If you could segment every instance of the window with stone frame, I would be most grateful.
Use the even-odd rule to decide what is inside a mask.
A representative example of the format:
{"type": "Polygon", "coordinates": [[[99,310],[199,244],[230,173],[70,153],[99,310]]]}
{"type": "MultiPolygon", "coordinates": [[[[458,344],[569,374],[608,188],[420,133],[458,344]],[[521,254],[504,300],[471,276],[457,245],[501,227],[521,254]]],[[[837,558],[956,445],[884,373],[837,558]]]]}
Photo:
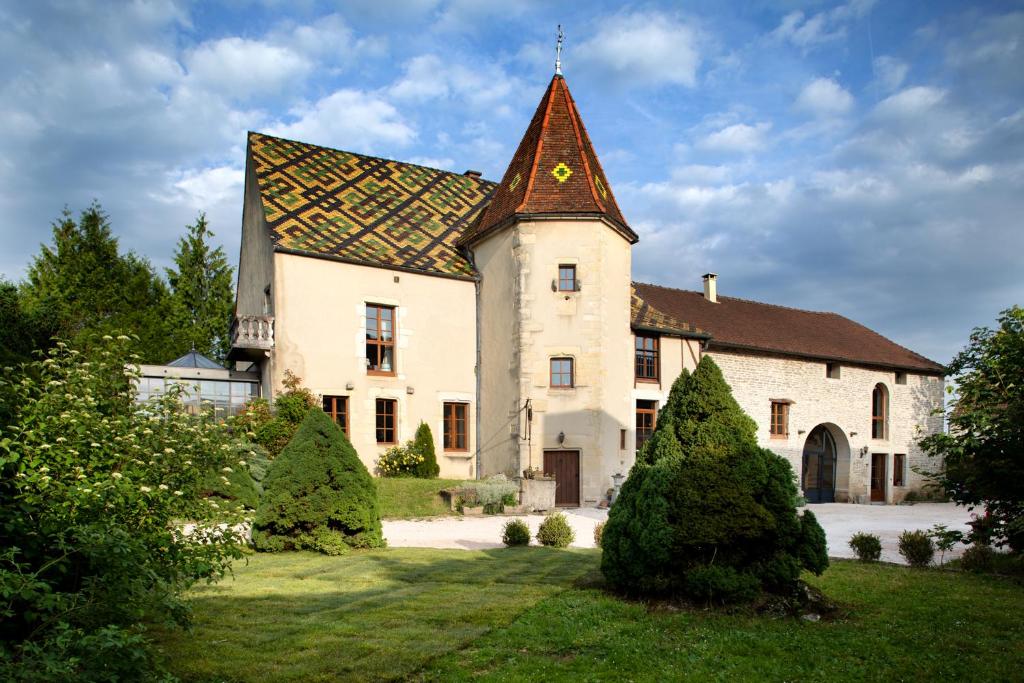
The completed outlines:
{"type": "Polygon", "coordinates": [[[558,291],[563,292],[573,292],[577,290],[576,266],[569,264],[561,264],[558,268],[558,291]]]}
{"type": "Polygon", "coordinates": [[[888,438],[888,390],[881,384],[877,384],[872,393],[872,410],[871,433],[873,439],[880,440],[884,440],[888,438]]]}
{"type": "Polygon", "coordinates": [[[901,487],[906,485],[906,454],[894,454],[893,467],[893,486],[901,487]]]}
{"type": "Polygon", "coordinates": [[[349,427],[348,396],[333,396],[323,395],[322,405],[323,409],[342,430],[348,436],[350,436],[349,427]]]}
{"type": "Polygon", "coordinates": [[[389,375],[395,375],[395,307],[373,304],[366,304],[366,347],[367,369],[368,374],[389,375]]]}
{"type": "Polygon", "coordinates": [[[445,451],[468,451],[468,404],[462,403],[444,402],[443,407],[443,447],[445,451]]]}
{"type": "Polygon", "coordinates": [[[377,443],[384,444],[395,444],[397,441],[397,400],[393,399],[382,399],[378,398],[375,403],[376,405],[376,420],[375,424],[376,438],[377,443]]]}
{"type": "Polygon", "coordinates": [[[771,405],[770,432],[771,438],[780,439],[788,438],[789,434],[788,427],[790,402],[778,400],[772,400],[771,405]]]}
{"type": "Polygon", "coordinates": [[[550,388],[573,388],[575,385],[574,370],[574,360],[570,357],[555,357],[550,359],[550,388]]]}

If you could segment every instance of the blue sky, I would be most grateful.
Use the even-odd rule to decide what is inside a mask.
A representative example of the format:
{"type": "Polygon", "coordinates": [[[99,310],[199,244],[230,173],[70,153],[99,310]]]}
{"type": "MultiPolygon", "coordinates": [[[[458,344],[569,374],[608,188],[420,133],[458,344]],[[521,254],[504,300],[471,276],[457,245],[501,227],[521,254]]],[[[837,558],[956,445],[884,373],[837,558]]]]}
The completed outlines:
{"type": "Polygon", "coordinates": [[[941,2],[765,2],[613,3],[353,0],[345,3],[287,2],[0,2],[0,273],[18,279],[65,205],[77,213],[95,197],[109,213],[123,245],[166,267],[182,228],[204,210],[232,259],[238,254],[245,130],[259,130],[315,143],[461,171],[473,168],[498,181],[552,73],[555,26],[565,26],[564,72],[626,218],[642,238],[634,250],[634,279],[697,290],[702,272],[717,271],[721,294],[844,314],[942,363],[951,359],[975,325],[990,324],[998,311],[1024,299],[1024,4],[941,2]]]}

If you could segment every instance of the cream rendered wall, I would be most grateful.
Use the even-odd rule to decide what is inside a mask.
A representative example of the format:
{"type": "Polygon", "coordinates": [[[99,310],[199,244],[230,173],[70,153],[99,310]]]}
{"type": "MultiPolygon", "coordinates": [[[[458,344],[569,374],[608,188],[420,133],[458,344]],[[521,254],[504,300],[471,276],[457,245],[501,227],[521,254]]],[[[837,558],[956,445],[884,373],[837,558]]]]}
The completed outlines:
{"type": "Polygon", "coordinates": [[[719,350],[711,350],[710,354],[721,369],[739,404],[758,424],[758,443],[789,459],[798,478],[802,472],[802,450],[808,434],[818,424],[830,424],[838,450],[836,501],[865,502],[870,492],[871,453],[886,453],[886,501],[898,502],[911,490],[920,488],[925,479],[912,468],[934,468],[935,464],[915,444],[921,436],[942,430],[942,417],[931,413],[943,405],[944,385],[943,378],[907,373],[906,385],[895,384],[895,372],[842,364],[838,380],[825,377],[825,362],[719,350]],[[878,382],[886,386],[890,398],[888,439],[871,439],[871,409],[872,391],[878,382]],[[770,438],[770,399],[790,399],[789,438],[770,438]],[[893,456],[897,453],[907,454],[906,487],[893,487],[893,456]]]}
{"type": "Polygon", "coordinates": [[[397,400],[398,420],[397,442],[401,443],[412,438],[421,419],[431,426],[442,477],[463,478],[476,476],[474,467],[476,402],[475,395],[475,283],[337,262],[323,259],[279,253],[274,254],[276,330],[276,343],[273,355],[273,388],[280,392],[285,371],[292,370],[310,390],[322,395],[348,395],[350,439],[371,472],[378,457],[389,446],[377,445],[375,435],[376,398],[391,398],[397,400]],[[365,305],[371,303],[396,306],[396,375],[392,377],[367,375],[365,355],[365,305]],[[463,453],[446,454],[442,447],[442,413],[444,401],[469,403],[469,449],[463,453]]]}
{"type": "MultiPolygon", "coordinates": [[[[700,340],[685,338],[662,336],[659,340],[659,370],[660,378],[658,382],[650,382],[634,381],[632,392],[632,405],[634,409],[638,400],[656,400],[659,411],[666,402],[673,383],[684,369],[693,372],[701,356],[700,340]]],[[[627,441],[628,455],[625,474],[635,461],[635,419],[630,428],[627,441]]],[[[630,338],[634,344],[635,333],[630,338]]],[[[634,361],[631,355],[630,362],[634,361]]]]}
{"type": "Polygon", "coordinates": [[[515,303],[519,298],[518,269],[514,253],[515,229],[508,229],[492,234],[473,247],[473,258],[476,268],[481,275],[479,301],[480,333],[480,382],[481,386],[480,409],[480,465],[482,476],[502,473],[513,477],[520,471],[518,443],[521,431],[525,437],[525,416],[520,399],[518,329],[519,317],[515,303]]]}
{"type": "Polygon", "coordinates": [[[598,503],[612,485],[612,474],[628,471],[628,450],[620,449],[620,429],[633,429],[634,416],[630,396],[633,379],[633,339],[630,329],[631,244],[605,224],[592,220],[523,221],[513,228],[513,259],[517,270],[520,406],[529,398],[534,409],[530,441],[520,440],[518,471],[529,466],[543,467],[544,450],[580,450],[580,499],[582,506],[598,503]],[[550,388],[550,360],[554,355],[574,358],[576,387],[569,389],[550,388]],[[568,293],[551,291],[560,264],[575,264],[582,291],[568,293]],[[558,433],[564,433],[564,443],[558,444],[558,433]]]}

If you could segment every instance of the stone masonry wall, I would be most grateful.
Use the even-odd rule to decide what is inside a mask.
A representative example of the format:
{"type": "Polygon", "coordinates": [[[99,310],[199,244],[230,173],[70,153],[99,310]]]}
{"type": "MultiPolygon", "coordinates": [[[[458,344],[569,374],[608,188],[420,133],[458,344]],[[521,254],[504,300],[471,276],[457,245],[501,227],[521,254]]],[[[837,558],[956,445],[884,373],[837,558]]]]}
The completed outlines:
{"type": "Polygon", "coordinates": [[[898,502],[911,490],[920,489],[926,479],[914,469],[933,469],[936,465],[916,445],[923,435],[941,430],[943,417],[932,413],[943,405],[944,385],[942,378],[906,372],[906,384],[896,384],[895,372],[841,364],[839,379],[826,378],[825,362],[719,350],[708,352],[720,367],[739,404],[758,424],[758,443],[789,459],[798,478],[802,475],[802,449],[810,431],[819,424],[827,424],[836,441],[838,453],[836,501],[865,502],[869,499],[872,453],[886,453],[886,502],[898,502]],[[871,439],[872,390],[879,382],[889,391],[889,431],[887,440],[871,439]],[[771,399],[791,400],[788,438],[772,438],[769,432],[771,399]],[[905,486],[893,487],[893,454],[906,454],[905,486]]]}

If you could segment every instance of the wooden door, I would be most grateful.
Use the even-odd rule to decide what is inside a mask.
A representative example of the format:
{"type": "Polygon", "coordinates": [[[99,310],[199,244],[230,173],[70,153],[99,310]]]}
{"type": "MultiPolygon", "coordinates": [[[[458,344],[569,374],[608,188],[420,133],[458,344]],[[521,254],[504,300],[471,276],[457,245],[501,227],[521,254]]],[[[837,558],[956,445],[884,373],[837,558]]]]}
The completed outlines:
{"type": "Polygon", "coordinates": [[[883,453],[872,453],[870,501],[875,502],[885,502],[886,466],[887,455],[883,453]]]}
{"type": "Polygon", "coordinates": [[[556,482],[555,503],[557,507],[578,507],[580,503],[580,459],[578,451],[544,451],[544,474],[555,477],[556,482]]]}

